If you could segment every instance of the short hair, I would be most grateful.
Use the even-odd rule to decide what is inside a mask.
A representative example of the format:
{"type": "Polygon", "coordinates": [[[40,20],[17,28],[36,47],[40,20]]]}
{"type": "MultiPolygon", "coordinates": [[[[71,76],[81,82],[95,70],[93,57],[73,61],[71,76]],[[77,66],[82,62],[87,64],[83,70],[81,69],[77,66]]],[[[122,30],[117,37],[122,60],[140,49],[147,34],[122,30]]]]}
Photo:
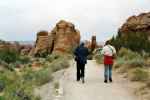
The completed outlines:
{"type": "Polygon", "coordinates": [[[106,45],[110,44],[110,40],[108,40],[105,42],[105,46],[106,45]]]}
{"type": "Polygon", "coordinates": [[[84,46],[85,44],[86,43],[82,42],[81,41],[80,46],[84,46]]]}

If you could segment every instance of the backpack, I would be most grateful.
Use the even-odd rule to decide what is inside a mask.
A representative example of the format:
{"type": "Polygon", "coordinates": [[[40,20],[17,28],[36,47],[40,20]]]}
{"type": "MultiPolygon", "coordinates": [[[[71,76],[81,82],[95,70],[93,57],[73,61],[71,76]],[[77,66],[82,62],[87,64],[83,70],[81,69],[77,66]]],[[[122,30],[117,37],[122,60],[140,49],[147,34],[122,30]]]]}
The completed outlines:
{"type": "Polygon", "coordinates": [[[116,55],[115,55],[111,46],[108,46],[112,53],[113,54],[112,57],[114,60],[116,57],[116,55]]]}

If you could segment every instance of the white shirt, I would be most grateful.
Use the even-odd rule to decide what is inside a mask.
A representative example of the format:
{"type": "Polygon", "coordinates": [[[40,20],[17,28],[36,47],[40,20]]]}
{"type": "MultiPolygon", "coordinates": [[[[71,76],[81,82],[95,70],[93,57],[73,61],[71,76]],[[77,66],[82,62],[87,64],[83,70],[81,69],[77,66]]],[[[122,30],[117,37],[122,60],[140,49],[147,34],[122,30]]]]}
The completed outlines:
{"type": "Polygon", "coordinates": [[[101,54],[108,56],[113,56],[113,54],[116,54],[116,50],[113,46],[109,45],[105,45],[107,46],[104,46],[101,52],[101,54]]]}

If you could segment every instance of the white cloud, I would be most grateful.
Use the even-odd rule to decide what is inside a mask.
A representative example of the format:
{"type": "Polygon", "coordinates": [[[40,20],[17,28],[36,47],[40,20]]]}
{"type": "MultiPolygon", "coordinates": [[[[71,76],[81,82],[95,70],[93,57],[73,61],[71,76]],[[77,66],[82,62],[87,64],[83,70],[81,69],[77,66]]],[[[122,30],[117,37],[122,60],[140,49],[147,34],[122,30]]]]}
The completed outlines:
{"type": "Polygon", "coordinates": [[[143,12],[146,12],[150,10],[150,6],[149,5],[150,1],[148,0],[0,0],[0,17],[1,15],[0,24],[0,33],[6,33],[1,35],[0,36],[3,38],[10,40],[35,40],[36,32],[40,30],[46,30],[50,31],[53,28],[57,21],[61,19],[65,19],[70,21],[74,23],[81,32],[83,39],[90,38],[92,34],[96,34],[98,36],[98,40],[105,40],[109,38],[115,33],[117,32],[117,30],[120,26],[129,16],[143,12]]]}

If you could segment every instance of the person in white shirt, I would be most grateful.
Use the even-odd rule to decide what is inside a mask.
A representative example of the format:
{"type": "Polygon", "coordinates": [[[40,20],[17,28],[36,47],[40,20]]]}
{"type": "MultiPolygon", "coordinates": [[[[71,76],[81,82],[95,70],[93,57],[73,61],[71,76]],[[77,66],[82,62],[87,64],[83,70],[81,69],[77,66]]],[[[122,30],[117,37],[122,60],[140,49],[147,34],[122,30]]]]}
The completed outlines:
{"type": "Polygon", "coordinates": [[[101,51],[101,54],[105,55],[104,56],[104,67],[105,65],[104,77],[105,78],[104,81],[106,84],[108,80],[108,78],[111,83],[112,81],[112,68],[114,61],[114,57],[116,54],[116,50],[112,45],[111,46],[109,41],[106,41],[105,45],[101,51]]]}

